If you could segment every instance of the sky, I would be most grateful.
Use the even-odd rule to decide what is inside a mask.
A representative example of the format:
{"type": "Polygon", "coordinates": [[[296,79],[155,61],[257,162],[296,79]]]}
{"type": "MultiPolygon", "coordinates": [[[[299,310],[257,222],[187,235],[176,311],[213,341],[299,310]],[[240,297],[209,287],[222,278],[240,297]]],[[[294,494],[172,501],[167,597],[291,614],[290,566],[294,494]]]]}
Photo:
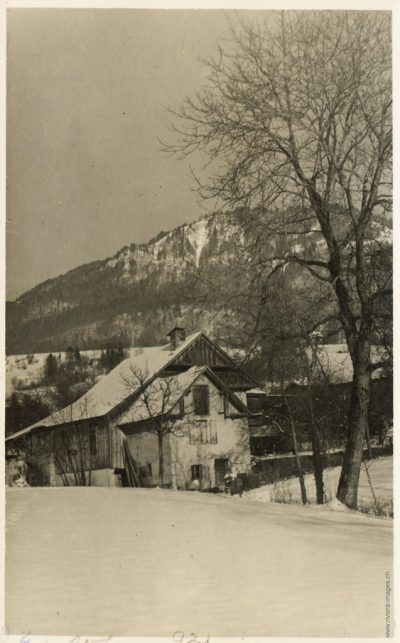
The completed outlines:
{"type": "Polygon", "coordinates": [[[237,12],[186,10],[12,9],[7,12],[7,256],[6,297],[13,299],[40,282],[86,262],[111,256],[122,246],[146,241],[159,232],[198,218],[205,212],[193,190],[187,163],[161,153],[159,139],[169,139],[168,127],[172,118],[167,107],[178,107],[186,95],[194,95],[205,82],[205,69],[200,60],[215,53],[217,39],[228,36],[228,17],[235,18],[237,12]]]}

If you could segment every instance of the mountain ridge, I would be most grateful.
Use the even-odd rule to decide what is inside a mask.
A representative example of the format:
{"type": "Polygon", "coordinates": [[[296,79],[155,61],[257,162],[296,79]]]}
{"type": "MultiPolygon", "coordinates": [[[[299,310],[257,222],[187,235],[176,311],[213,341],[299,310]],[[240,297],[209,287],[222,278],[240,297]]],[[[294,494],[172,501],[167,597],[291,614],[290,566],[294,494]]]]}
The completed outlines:
{"type": "MultiPolygon", "coordinates": [[[[185,223],[169,231],[161,231],[145,243],[125,245],[112,256],[86,263],[38,284],[7,304],[6,325],[6,349],[8,354],[31,352],[64,351],[69,344],[84,349],[102,348],[107,344],[121,343],[125,346],[158,344],[163,342],[167,331],[175,324],[183,324],[189,332],[202,328],[221,338],[228,326],[224,321],[227,311],[219,315],[220,292],[213,282],[230,294],[242,287],[251,262],[252,243],[258,244],[256,250],[268,262],[281,251],[280,237],[263,233],[256,213],[254,221],[248,212],[242,217],[242,210],[209,214],[189,223],[185,223]],[[200,290],[199,284],[211,294],[206,303],[197,297],[200,290]]],[[[325,243],[319,231],[291,234],[288,241],[291,252],[305,258],[326,257],[325,243]]],[[[385,244],[391,242],[389,229],[377,223],[371,230],[371,240],[381,238],[385,244]]],[[[297,265],[292,264],[287,271],[296,287],[305,283],[297,265]]]]}
{"type": "Polygon", "coordinates": [[[85,269],[97,266],[105,262],[111,261],[121,255],[125,250],[135,248],[140,249],[145,248],[158,242],[161,240],[166,238],[178,230],[185,227],[190,226],[215,215],[216,214],[211,214],[204,217],[200,216],[195,220],[189,223],[184,223],[177,226],[169,231],[161,230],[157,234],[152,236],[148,241],[137,243],[133,242],[129,245],[125,245],[120,248],[112,255],[86,262],[73,267],[52,277],[50,277],[36,284],[13,299],[8,299],[7,303],[11,304],[16,303],[30,294],[48,284],[70,274],[85,268],[85,269]]]}
{"type": "Polygon", "coordinates": [[[44,350],[61,350],[67,343],[76,343],[81,347],[97,348],[107,342],[118,340],[125,344],[131,344],[141,340],[145,343],[153,336],[153,341],[161,337],[154,319],[151,324],[153,331],[149,331],[150,308],[154,317],[159,317],[159,325],[175,321],[177,317],[185,316],[185,311],[178,308],[183,296],[181,287],[200,267],[205,257],[209,260],[221,259],[221,255],[230,253],[226,214],[202,216],[195,221],[178,226],[170,231],[162,231],[145,243],[125,245],[112,256],[85,263],[55,277],[50,278],[21,294],[16,300],[7,302],[7,353],[44,350]]]}

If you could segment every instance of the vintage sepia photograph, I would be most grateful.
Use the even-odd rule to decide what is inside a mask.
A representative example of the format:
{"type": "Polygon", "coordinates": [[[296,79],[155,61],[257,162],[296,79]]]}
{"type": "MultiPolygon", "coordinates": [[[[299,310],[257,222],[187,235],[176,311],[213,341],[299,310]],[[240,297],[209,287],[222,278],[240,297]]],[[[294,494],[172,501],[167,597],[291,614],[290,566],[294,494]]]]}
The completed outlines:
{"type": "Polygon", "coordinates": [[[5,473],[5,609],[2,633],[24,643],[60,635],[83,642],[121,637],[162,637],[175,643],[208,643],[216,637],[394,638],[393,592],[393,458],[392,11],[384,9],[210,9],[199,8],[11,7],[6,10],[6,263],[4,465],[5,473]]]}

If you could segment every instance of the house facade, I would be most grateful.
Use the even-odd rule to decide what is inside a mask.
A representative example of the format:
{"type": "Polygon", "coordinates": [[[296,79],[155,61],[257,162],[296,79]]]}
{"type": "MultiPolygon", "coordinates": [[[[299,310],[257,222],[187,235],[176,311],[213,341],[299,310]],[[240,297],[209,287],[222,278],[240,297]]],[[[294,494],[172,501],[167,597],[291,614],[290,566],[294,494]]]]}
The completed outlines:
{"type": "Polygon", "coordinates": [[[176,327],[169,334],[169,342],[164,346],[133,349],[130,357],[122,362],[76,402],[27,428],[11,435],[6,439],[7,452],[24,452],[30,468],[37,475],[37,484],[119,486],[125,485],[148,486],[162,485],[182,489],[222,489],[226,472],[239,473],[249,471],[250,449],[248,429],[249,412],[246,405],[246,392],[256,384],[241,368],[202,331],[186,337],[184,329],[176,327]]]}
{"type": "MultiPolygon", "coordinates": [[[[167,433],[163,438],[163,483],[174,488],[184,489],[191,488],[210,489],[223,488],[225,474],[229,472],[236,473],[249,471],[250,455],[248,428],[248,412],[246,406],[220,382],[218,377],[207,367],[194,367],[185,374],[186,384],[169,420],[172,424],[167,429],[167,433]]],[[[140,466],[140,476],[145,486],[154,486],[159,480],[160,473],[158,435],[147,428],[150,420],[136,421],[129,421],[133,409],[129,408],[117,421],[119,430],[123,433],[131,453],[140,466]]]]}

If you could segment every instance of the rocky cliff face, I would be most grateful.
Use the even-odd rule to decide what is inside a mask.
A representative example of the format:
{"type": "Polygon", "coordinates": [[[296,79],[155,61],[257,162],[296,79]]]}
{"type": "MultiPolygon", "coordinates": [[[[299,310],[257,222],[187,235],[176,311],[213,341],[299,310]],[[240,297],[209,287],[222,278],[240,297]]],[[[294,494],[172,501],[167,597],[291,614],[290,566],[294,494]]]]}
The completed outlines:
{"type": "MultiPolygon", "coordinates": [[[[243,280],[251,269],[258,270],[253,259],[261,256],[267,263],[280,253],[283,236],[264,233],[262,224],[257,229],[257,216],[249,223],[249,213],[244,217],[237,213],[210,215],[200,220],[160,234],[145,244],[125,246],[112,257],[80,266],[58,277],[42,283],[7,305],[7,353],[62,351],[71,344],[82,348],[102,348],[108,343],[120,342],[127,346],[160,343],[165,339],[165,332],[176,323],[184,324],[189,332],[203,328],[223,339],[230,310],[220,311],[221,292],[233,296],[243,288],[243,280]],[[207,289],[207,302],[203,299],[207,289]]],[[[285,251],[306,258],[326,258],[325,242],[317,231],[301,235],[291,235],[290,239],[285,237],[285,251]]],[[[296,265],[292,265],[284,273],[298,293],[308,276],[296,265]]],[[[387,228],[374,224],[371,230],[371,241],[390,246],[391,235],[387,228]]],[[[232,314],[228,331],[232,334],[232,314]]]]}
{"type": "Polygon", "coordinates": [[[195,310],[187,300],[187,288],[206,264],[219,266],[229,263],[241,234],[238,225],[223,215],[207,217],[169,232],[161,233],[146,244],[125,246],[112,257],[80,266],[56,278],[45,281],[7,305],[7,353],[60,350],[70,343],[92,348],[101,347],[108,341],[121,341],[126,344],[161,342],[167,328],[179,319],[190,329],[199,326],[206,327],[210,326],[207,311],[195,310]]]}

